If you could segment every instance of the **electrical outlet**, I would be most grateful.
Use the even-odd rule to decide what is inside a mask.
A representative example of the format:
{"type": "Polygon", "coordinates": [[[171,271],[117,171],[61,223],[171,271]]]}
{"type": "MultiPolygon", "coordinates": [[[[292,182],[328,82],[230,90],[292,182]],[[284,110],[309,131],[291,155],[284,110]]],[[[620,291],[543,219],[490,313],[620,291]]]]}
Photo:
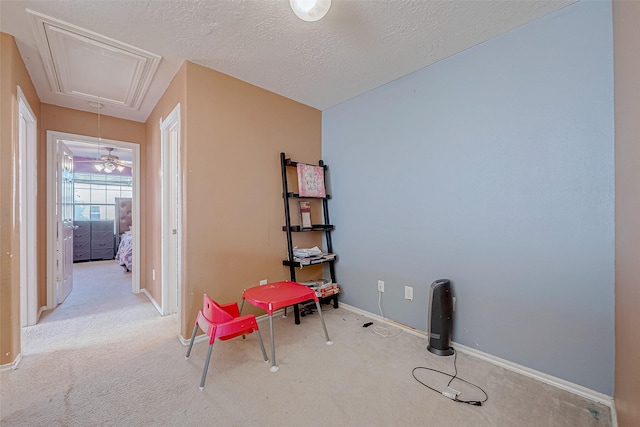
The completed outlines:
{"type": "Polygon", "coordinates": [[[268,281],[267,279],[262,279],[264,280],[260,280],[259,285],[265,285],[269,282],[268,281]]]}
{"type": "Polygon", "coordinates": [[[380,292],[384,292],[384,281],[380,280],[378,280],[378,291],[380,292]]]}
{"type": "Polygon", "coordinates": [[[413,287],[407,286],[405,286],[405,299],[408,300],[412,301],[413,299],[413,287]]]}

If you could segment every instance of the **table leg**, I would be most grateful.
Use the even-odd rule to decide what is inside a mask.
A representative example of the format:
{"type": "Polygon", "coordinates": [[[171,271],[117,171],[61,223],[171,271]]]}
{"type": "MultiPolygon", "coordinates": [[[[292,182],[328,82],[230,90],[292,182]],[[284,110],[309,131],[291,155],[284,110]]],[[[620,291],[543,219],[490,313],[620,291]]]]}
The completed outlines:
{"type": "Polygon", "coordinates": [[[321,307],[319,301],[315,301],[316,306],[318,312],[320,316],[322,325],[326,339],[326,344],[328,345],[332,345],[333,343],[330,339],[327,331],[322,312],[321,307]]]}
{"type": "Polygon", "coordinates": [[[294,312],[295,324],[300,324],[300,313],[298,304],[294,304],[294,312]]]}
{"type": "Polygon", "coordinates": [[[275,350],[274,334],[273,329],[273,319],[271,314],[269,317],[270,326],[271,338],[271,356],[272,366],[270,369],[271,372],[277,372],[279,369],[277,365],[276,367],[275,350]]]}

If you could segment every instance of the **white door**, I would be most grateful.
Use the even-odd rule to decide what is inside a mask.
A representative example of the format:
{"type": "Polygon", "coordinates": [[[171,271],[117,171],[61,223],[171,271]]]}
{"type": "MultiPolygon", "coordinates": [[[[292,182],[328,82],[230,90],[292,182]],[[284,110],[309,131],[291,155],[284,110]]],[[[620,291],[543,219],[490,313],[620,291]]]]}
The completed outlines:
{"type": "Polygon", "coordinates": [[[180,180],[180,105],[178,104],[165,120],[160,122],[162,151],[162,183],[163,187],[162,228],[162,255],[163,259],[162,272],[162,314],[166,315],[178,312],[180,300],[180,227],[180,205],[181,201],[180,180]]]}
{"type": "Polygon", "coordinates": [[[73,200],[74,195],[73,182],[73,154],[65,144],[58,140],[57,147],[57,166],[56,170],[57,180],[56,214],[57,218],[57,288],[56,293],[57,297],[56,302],[58,304],[62,303],[70,293],[73,287],[73,235],[74,231],[73,216],[73,200]]]}

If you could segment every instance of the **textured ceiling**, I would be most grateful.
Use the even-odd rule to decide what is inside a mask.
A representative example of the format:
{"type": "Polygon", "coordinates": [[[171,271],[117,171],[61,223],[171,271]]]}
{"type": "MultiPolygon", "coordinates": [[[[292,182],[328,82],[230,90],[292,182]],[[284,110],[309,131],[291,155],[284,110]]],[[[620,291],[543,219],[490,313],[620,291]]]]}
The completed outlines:
{"type": "Polygon", "coordinates": [[[147,94],[138,110],[106,105],[103,114],[139,121],[146,119],[184,60],[192,61],[321,110],[325,109],[457,53],[568,5],[575,0],[469,0],[465,1],[389,0],[334,0],[329,13],[321,21],[310,23],[299,20],[290,9],[288,0],[66,0],[22,1],[0,0],[0,30],[14,36],[42,102],[88,111],[94,111],[85,100],[51,92],[34,34],[26,12],[27,8],[79,27],[162,56],[161,61],[147,94]]]}

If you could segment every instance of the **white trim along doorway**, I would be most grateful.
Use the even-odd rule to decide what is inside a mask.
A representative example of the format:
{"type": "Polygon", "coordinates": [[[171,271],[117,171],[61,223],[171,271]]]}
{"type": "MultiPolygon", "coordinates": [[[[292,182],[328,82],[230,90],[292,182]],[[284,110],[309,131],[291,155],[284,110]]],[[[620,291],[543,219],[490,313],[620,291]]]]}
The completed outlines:
{"type": "Polygon", "coordinates": [[[37,228],[36,210],[37,152],[37,119],[19,85],[17,89],[18,107],[19,158],[19,192],[20,208],[19,213],[20,227],[20,300],[21,326],[31,326],[36,324],[40,314],[37,299],[37,246],[36,242],[37,228]]]}
{"type": "Polygon", "coordinates": [[[47,174],[46,178],[47,200],[47,302],[46,309],[53,309],[57,306],[56,296],[58,269],[56,265],[57,254],[56,227],[57,216],[55,210],[56,184],[56,155],[58,142],[71,141],[103,146],[105,145],[132,150],[132,176],[133,180],[132,199],[133,248],[132,271],[132,293],[140,293],[140,166],[140,148],[139,144],[128,142],[53,131],[47,131],[47,142],[46,146],[47,156],[47,174]]]}

